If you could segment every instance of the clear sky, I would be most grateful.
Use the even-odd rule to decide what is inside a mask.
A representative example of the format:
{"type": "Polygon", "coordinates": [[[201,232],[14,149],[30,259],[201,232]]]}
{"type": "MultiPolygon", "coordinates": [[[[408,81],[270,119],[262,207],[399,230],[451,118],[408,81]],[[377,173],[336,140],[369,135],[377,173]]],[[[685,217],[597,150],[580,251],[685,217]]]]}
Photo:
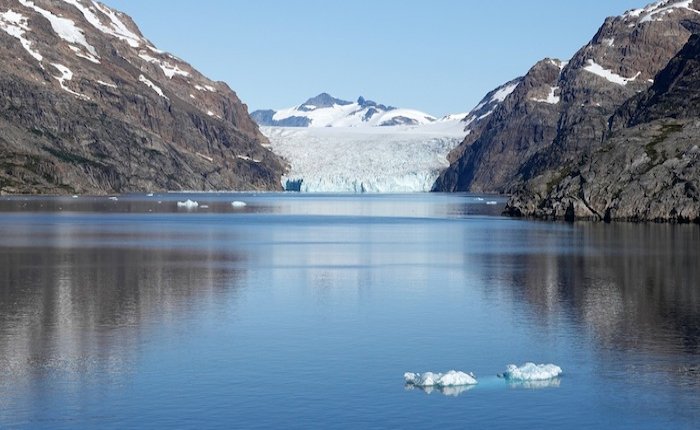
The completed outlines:
{"type": "Polygon", "coordinates": [[[567,59],[593,36],[606,17],[642,6],[651,0],[588,0],[583,2],[566,0],[165,0],[102,0],[132,16],[146,37],[159,47],[183,58],[210,78],[227,82],[251,109],[292,107],[321,92],[328,92],[337,97],[353,100],[361,95],[381,103],[422,110],[437,116],[468,111],[491,89],[526,72],[539,58],[550,57],[567,59]]]}

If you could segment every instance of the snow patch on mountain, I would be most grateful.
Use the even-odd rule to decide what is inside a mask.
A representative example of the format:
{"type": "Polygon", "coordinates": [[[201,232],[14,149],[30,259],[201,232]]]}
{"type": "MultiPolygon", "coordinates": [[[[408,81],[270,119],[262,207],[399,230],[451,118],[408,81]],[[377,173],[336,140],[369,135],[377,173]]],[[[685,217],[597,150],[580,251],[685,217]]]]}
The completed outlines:
{"type": "Polygon", "coordinates": [[[194,88],[199,91],[205,91],[212,92],[216,92],[216,89],[213,87],[209,85],[202,86],[200,85],[195,85],[194,88]]]}
{"type": "Polygon", "coordinates": [[[550,90],[548,95],[547,98],[532,98],[533,101],[541,103],[554,104],[558,104],[560,101],[560,96],[555,94],[561,89],[557,86],[552,86],[554,87],[550,87],[550,90]]]}
{"type": "Polygon", "coordinates": [[[680,1],[676,0],[661,0],[650,4],[643,8],[627,11],[622,17],[626,19],[639,19],[638,22],[642,23],[654,21],[662,21],[665,16],[677,10],[686,10],[698,13],[700,12],[692,8],[693,0],[684,0],[680,1]]]}
{"type": "Polygon", "coordinates": [[[25,37],[25,33],[30,30],[28,23],[28,18],[21,14],[12,10],[9,10],[0,14],[0,28],[9,35],[19,40],[23,48],[35,59],[40,62],[43,60],[43,56],[37,51],[32,48],[32,42],[25,37]]]}
{"type": "Polygon", "coordinates": [[[417,110],[409,109],[401,109],[390,106],[386,106],[361,97],[355,102],[347,101],[335,98],[325,92],[299,105],[281,110],[261,110],[253,112],[251,116],[262,126],[322,127],[365,127],[430,124],[438,120],[433,116],[417,110]]]}
{"type": "Polygon", "coordinates": [[[79,93],[72,90],[66,86],[66,81],[72,80],[73,72],[67,67],[61,64],[55,63],[51,65],[56,68],[61,74],[61,76],[55,77],[59,82],[60,85],[63,90],[84,100],[90,100],[89,97],[79,93]]]}
{"type": "Polygon", "coordinates": [[[499,89],[494,93],[492,97],[492,101],[502,102],[516,89],[520,82],[516,83],[512,83],[506,86],[499,89]]]}
{"type": "Polygon", "coordinates": [[[128,28],[126,24],[120,19],[116,13],[106,6],[92,0],[92,6],[85,6],[78,0],[61,0],[66,3],[71,4],[79,10],[90,24],[100,31],[124,41],[134,48],[138,48],[144,41],[142,38],[128,28]],[[109,21],[109,25],[104,24],[98,15],[98,11],[102,13],[109,21]]]}
{"type": "Polygon", "coordinates": [[[466,136],[464,121],[451,120],[416,126],[376,127],[261,127],[261,131],[269,138],[273,152],[287,159],[291,167],[282,180],[283,186],[289,190],[308,192],[340,192],[357,193],[370,192],[381,193],[429,192],[438,176],[449,164],[447,156],[466,136]]]}
{"type": "Polygon", "coordinates": [[[156,65],[161,68],[164,74],[168,79],[172,79],[174,76],[179,75],[184,77],[188,77],[191,75],[189,73],[181,69],[176,65],[174,65],[167,61],[149,55],[144,51],[139,52],[139,57],[145,61],[156,65]]]}
{"type": "Polygon", "coordinates": [[[633,78],[626,78],[610,70],[606,69],[591,59],[589,59],[586,66],[583,67],[583,69],[589,72],[605,79],[613,83],[625,86],[630,82],[635,80],[642,72],[638,72],[633,78]]]}
{"type": "Polygon", "coordinates": [[[139,81],[143,83],[154,91],[161,97],[168,99],[168,98],[163,92],[161,88],[154,84],[151,80],[147,79],[142,73],[139,77],[139,81]]]}
{"type": "Polygon", "coordinates": [[[118,87],[116,84],[110,83],[100,80],[98,80],[97,83],[103,86],[109,87],[115,89],[119,88],[118,87]]]}
{"type": "Polygon", "coordinates": [[[97,57],[97,52],[95,48],[87,42],[83,30],[76,25],[74,21],[66,18],[60,17],[47,10],[35,5],[33,2],[26,0],[18,0],[22,5],[35,11],[41,15],[49,21],[55,33],[62,39],[69,43],[81,45],[82,47],[86,49],[90,57],[86,56],[88,59],[97,57]]]}

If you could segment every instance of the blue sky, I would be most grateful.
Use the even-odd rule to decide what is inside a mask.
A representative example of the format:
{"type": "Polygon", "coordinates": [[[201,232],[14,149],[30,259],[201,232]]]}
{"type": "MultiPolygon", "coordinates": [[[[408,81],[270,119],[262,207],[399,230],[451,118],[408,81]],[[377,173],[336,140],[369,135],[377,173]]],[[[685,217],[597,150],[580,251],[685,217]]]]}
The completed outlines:
{"type": "Polygon", "coordinates": [[[110,5],[131,15],[146,36],[159,47],[180,56],[211,78],[227,82],[251,109],[291,107],[325,90],[337,97],[354,100],[361,95],[382,103],[422,110],[435,115],[467,111],[477,103],[485,93],[502,83],[524,73],[538,60],[545,57],[568,58],[593,36],[605,18],[648,3],[644,0],[589,0],[585,2],[562,0],[438,0],[426,1],[380,0],[104,0],[110,5]]]}

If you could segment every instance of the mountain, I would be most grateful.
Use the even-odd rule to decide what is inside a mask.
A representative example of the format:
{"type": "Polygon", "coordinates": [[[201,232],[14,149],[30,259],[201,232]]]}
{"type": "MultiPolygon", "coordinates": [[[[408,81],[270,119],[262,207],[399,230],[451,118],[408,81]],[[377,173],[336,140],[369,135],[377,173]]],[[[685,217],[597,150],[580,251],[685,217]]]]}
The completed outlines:
{"type": "MultiPolygon", "coordinates": [[[[279,126],[262,126],[262,131],[270,139],[272,150],[289,161],[290,167],[283,177],[286,190],[308,192],[340,192],[353,193],[374,192],[393,193],[430,191],[440,173],[449,166],[448,154],[454,155],[454,148],[475,130],[479,130],[495,110],[517,86],[521,79],[516,79],[488,93],[471,112],[454,114],[437,119],[425,114],[418,114],[417,118],[430,118],[429,122],[410,122],[403,119],[406,115],[390,116],[391,121],[385,122],[388,113],[392,115],[407,111],[378,104],[361,98],[355,103],[337,99],[325,93],[311,99],[299,106],[286,111],[292,115],[273,123],[279,126]],[[362,113],[372,110],[385,112],[374,116],[368,121],[361,121],[362,113]],[[346,112],[360,112],[350,115],[346,112]],[[389,125],[403,125],[395,128],[389,125]]],[[[252,114],[260,122],[271,121],[275,111],[259,111],[252,114]]]]}
{"type": "Polygon", "coordinates": [[[685,46],[655,78],[651,87],[628,101],[611,116],[609,132],[601,148],[591,154],[589,158],[556,180],[543,198],[527,198],[517,195],[509,203],[507,211],[514,215],[528,215],[542,218],[607,220],[700,222],[700,124],[697,119],[700,115],[700,36],[694,34],[685,46]]]}
{"type": "Polygon", "coordinates": [[[495,109],[482,126],[473,131],[453,153],[451,166],[437,179],[434,189],[440,191],[476,191],[510,193],[513,197],[509,206],[513,213],[536,215],[535,210],[554,186],[604,145],[610,130],[610,120],[620,107],[638,94],[646,92],[654,83],[657,75],[682,48],[694,32],[700,29],[700,14],[697,1],[662,0],[643,8],[629,11],[620,16],[608,18],[589,43],[579,50],[568,62],[547,58],[534,65],[520,81],[517,86],[495,109]]]}
{"type": "Polygon", "coordinates": [[[252,118],[261,126],[295,127],[357,127],[380,126],[415,125],[428,124],[436,121],[435,117],[419,111],[408,109],[400,109],[392,106],[388,106],[360,97],[354,102],[337,99],[326,93],[322,93],[297,106],[277,111],[273,110],[259,110],[251,113],[252,118]]]}
{"type": "Polygon", "coordinates": [[[0,0],[0,103],[0,193],[105,193],[166,190],[280,189],[280,177],[285,167],[282,161],[265,147],[268,143],[248,114],[247,108],[225,83],[211,81],[181,59],[158,49],[144,37],[130,17],[103,4],[88,0],[0,0]]]}
{"type": "Polygon", "coordinates": [[[283,177],[286,190],[306,192],[387,193],[428,192],[441,171],[449,166],[447,156],[466,136],[464,115],[446,117],[429,124],[397,127],[261,127],[262,131],[269,138],[273,151],[288,160],[290,167],[283,177]]]}

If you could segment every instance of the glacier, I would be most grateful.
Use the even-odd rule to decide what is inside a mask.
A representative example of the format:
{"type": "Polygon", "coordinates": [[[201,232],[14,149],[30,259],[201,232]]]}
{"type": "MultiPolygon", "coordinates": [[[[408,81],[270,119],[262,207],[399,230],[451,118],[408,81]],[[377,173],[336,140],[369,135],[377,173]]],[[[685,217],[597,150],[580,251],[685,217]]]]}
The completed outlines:
{"type": "Polygon", "coordinates": [[[466,137],[465,123],[457,119],[450,118],[423,125],[382,127],[335,127],[317,128],[287,127],[261,127],[261,131],[270,140],[270,149],[287,160],[291,168],[282,178],[282,186],[289,191],[341,193],[402,193],[429,192],[441,171],[449,166],[447,155],[466,137]]]}

